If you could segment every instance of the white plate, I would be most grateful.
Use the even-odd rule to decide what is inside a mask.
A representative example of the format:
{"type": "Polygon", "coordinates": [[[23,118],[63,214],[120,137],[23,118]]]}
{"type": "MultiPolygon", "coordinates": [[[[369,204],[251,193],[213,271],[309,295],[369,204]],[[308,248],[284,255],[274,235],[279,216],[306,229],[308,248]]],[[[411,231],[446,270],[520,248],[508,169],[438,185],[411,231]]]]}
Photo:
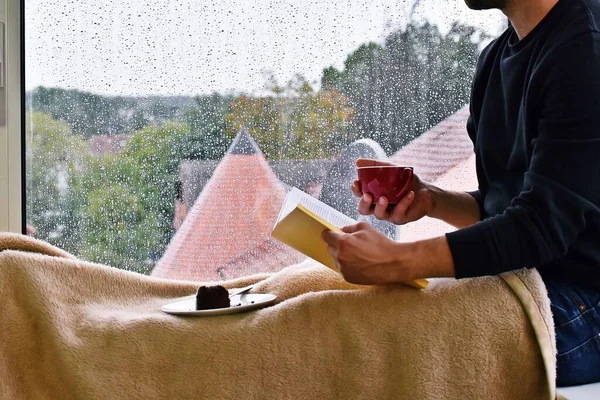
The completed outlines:
{"type": "Polygon", "coordinates": [[[271,304],[276,300],[276,296],[272,294],[243,294],[233,296],[229,299],[232,306],[224,308],[201,310],[196,310],[196,300],[194,295],[187,298],[162,306],[161,310],[166,313],[176,315],[204,316],[208,316],[230,314],[253,310],[265,307],[271,304]]]}

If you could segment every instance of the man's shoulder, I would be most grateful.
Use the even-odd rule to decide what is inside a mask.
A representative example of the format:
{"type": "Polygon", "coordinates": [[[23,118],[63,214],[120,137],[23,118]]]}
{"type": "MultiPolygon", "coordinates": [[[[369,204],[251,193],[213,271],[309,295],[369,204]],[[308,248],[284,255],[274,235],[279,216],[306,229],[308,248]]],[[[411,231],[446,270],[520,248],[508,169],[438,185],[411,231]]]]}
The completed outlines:
{"type": "Polygon", "coordinates": [[[569,9],[567,13],[564,14],[559,26],[554,29],[554,34],[551,41],[554,48],[562,48],[571,44],[584,41],[593,42],[597,41],[600,33],[600,0],[561,0],[564,1],[572,1],[572,5],[569,9]]]}
{"type": "Polygon", "coordinates": [[[580,13],[586,26],[591,30],[599,31],[600,27],[600,0],[575,0],[578,4],[580,13]]]}
{"type": "Polygon", "coordinates": [[[556,63],[563,64],[581,64],[581,62],[588,64],[594,64],[600,66],[600,31],[590,26],[584,27],[580,25],[575,29],[559,34],[556,38],[547,48],[544,55],[540,60],[540,63],[552,65],[556,63]]]}

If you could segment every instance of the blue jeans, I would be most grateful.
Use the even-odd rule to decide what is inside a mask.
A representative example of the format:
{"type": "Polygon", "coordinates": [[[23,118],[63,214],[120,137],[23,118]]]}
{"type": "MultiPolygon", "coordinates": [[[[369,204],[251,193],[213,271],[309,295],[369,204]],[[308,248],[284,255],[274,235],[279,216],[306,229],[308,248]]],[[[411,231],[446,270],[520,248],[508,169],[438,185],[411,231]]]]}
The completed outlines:
{"type": "Polygon", "coordinates": [[[558,282],[546,279],[545,283],[548,290],[555,325],[557,350],[557,386],[568,386],[581,385],[600,381],[600,291],[588,289],[572,283],[558,282]]]}

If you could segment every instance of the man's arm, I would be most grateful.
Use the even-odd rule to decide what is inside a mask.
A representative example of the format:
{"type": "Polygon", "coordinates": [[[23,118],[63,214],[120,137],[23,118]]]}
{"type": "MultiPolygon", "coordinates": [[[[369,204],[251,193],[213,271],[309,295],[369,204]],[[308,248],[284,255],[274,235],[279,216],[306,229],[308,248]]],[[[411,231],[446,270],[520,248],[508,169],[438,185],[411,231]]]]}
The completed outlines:
{"type": "Polygon", "coordinates": [[[435,277],[451,277],[455,275],[452,255],[445,237],[441,237],[410,243],[403,243],[392,241],[365,221],[343,228],[343,232],[326,231],[321,235],[328,246],[328,250],[335,261],[338,270],[348,282],[367,285],[379,284],[407,283],[417,279],[435,277]]]}
{"type": "Polygon", "coordinates": [[[455,277],[455,270],[452,255],[446,237],[445,236],[409,243],[405,243],[404,253],[400,255],[400,259],[398,265],[410,271],[411,280],[427,278],[448,277],[455,277]]]}
{"type": "Polygon", "coordinates": [[[481,213],[479,204],[475,197],[471,193],[449,191],[438,188],[429,184],[429,189],[431,193],[433,205],[431,211],[427,214],[429,217],[441,220],[457,228],[463,228],[474,224],[481,220],[481,213]]]}
{"type": "MultiPolygon", "coordinates": [[[[600,70],[600,34],[594,33],[591,38],[575,42],[561,48],[561,52],[547,63],[553,68],[548,75],[545,99],[538,126],[539,135],[532,143],[532,156],[529,168],[524,177],[524,189],[502,214],[493,216],[440,238],[410,243],[385,242],[389,248],[383,249],[369,239],[382,235],[377,232],[365,234],[366,228],[357,226],[349,227],[344,234],[329,232],[324,234],[324,238],[330,246],[330,250],[345,277],[351,276],[352,282],[365,284],[403,282],[426,277],[454,276],[458,278],[491,275],[520,268],[538,266],[564,256],[587,225],[600,220],[600,163],[597,158],[600,153],[600,80],[597,75],[600,70]],[[369,259],[359,258],[366,247],[379,250],[369,259]],[[585,62],[571,62],[581,58],[581,53],[590,53],[590,49],[598,54],[587,57],[585,62]],[[388,256],[391,252],[397,256],[392,259],[388,256]],[[378,262],[384,256],[386,262],[378,262]]],[[[438,217],[444,218],[448,215],[443,212],[438,217]]]]}
{"type": "Polygon", "coordinates": [[[452,254],[457,278],[497,274],[519,268],[540,266],[563,257],[573,246],[584,230],[600,219],[600,163],[597,158],[600,153],[600,59],[600,34],[596,32],[586,37],[579,37],[563,45],[548,55],[543,69],[545,86],[541,91],[542,99],[537,127],[538,135],[531,143],[532,155],[524,180],[523,190],[501,214],[490,217],[479,223],[446,235],[452,254]]]}

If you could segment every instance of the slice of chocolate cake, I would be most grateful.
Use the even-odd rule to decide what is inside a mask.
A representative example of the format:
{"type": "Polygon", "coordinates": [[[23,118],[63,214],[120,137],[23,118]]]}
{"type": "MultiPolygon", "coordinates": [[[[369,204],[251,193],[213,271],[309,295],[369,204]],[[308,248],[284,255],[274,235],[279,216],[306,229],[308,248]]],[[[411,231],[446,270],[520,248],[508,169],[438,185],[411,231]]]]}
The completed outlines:
{"type": "Polygon", "coordinates": [[[197,290],[196,297],[196,310],[202,310],[224,308],[230,307],[229,291],[222,286],[219,285],[215,286],[202,286],[197,290]]]}

